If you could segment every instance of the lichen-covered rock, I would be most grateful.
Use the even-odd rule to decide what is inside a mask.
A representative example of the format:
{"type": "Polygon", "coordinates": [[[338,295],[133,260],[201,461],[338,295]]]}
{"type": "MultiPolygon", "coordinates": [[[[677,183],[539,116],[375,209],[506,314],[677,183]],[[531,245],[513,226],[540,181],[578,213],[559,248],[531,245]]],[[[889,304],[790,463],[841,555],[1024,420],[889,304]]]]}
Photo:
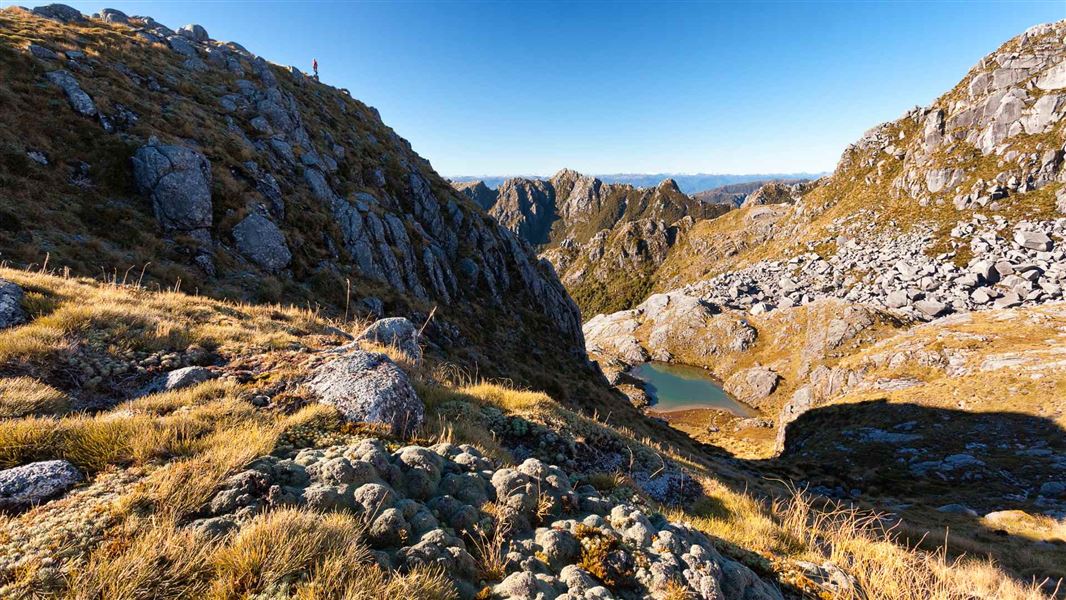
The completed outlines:
{"type": "Polygon", "coordinates": [[[317,368],[309,386],[320,402],[337,407],[347,420],[387,424],[395,432],[409,432],[421,426],[424,418],[424,405],[417,395],[406,374],[385,355],[355,350],[317,368]]]}
{"type": "Polygon", "coordinates": [[[161,144],[155,139],[137,150],[132,159],[135,182],[141,193],[150,195],[157,220],[164,230],[190,232],[208,230],[212,224],[211,171],[210,163],[204,155],[197,151],[182,146],[161,144]]]}
{"type": "Polygon", "coordinates": [[[401,317],[391,317],[377,320],[369,326],[358,336],[356,340],[365,340],[396,348],[415,361],[420,360],[422,353],[418,341],[418,330],[408,319],[401,317]]]}
{"type": "Polygon", "coordinates": [[[85,478],[71,462],[63,460],[51,460],[32,463],[0,471],[0,511],[22,510],[34,506],[64,493],[85,478]]]}
{"type": "Polygon", "coordinates": [[[0,279],[0,330],[15,326],[24,323],[28,320],[28,316],[21,304],[24,296],[24,292],[20,286],[4,279],[0,279]]]}
{"type": "Polygon", "coordinates": [[[252,213],[234,227],[233,234],[238,250],[245,256],[268,271],[277,272],[287,267],[292,258],[283,233],[270,219],[258,213],[252,213]]]}
{"type": "Polygon", "coordinates": [[[81,88],[77,80],[70,72],[63,70],[57,70],[46,73],[46,78],[55,85],[61,88],[66,96],[71,107],[78,113],[84,116],[92,117],[97,116],[98,110],[91,97],[85,92],[81,88]]]}
{"type": "Polygon", "coordinates": [[[502,598],[534,598],[603,599],[616,597],[659,597],[668,585],[680,588],[687,596],[720,600],[781,600],[780,592],[741,564],[721,555],[706,535],[686,525],[668,522],[663,516],[630,503],[604,496],[589,485],[572,491],[568,472],[535,459],[498,469],[473,446],[442,443],[431,447],[407,446],[388,454],[381,440],[367,439],[351,445],[294,451],[284,458],[269,455],[252,462],[248,469],[229,478],[191,527],[215,535],[229,531],[271,507],[289,503],[325,511],[351,512],[366,520],[365,538],[379,563],[388,569],[441,568],[463,598],[471,598],[487,584],[502,598]],[[468,541],[492,539],[499,532],[506,567],[498,581],[483,581],[468,541]],[[455,495],[449,476],[482,491],[472,496],[455,495]]]}

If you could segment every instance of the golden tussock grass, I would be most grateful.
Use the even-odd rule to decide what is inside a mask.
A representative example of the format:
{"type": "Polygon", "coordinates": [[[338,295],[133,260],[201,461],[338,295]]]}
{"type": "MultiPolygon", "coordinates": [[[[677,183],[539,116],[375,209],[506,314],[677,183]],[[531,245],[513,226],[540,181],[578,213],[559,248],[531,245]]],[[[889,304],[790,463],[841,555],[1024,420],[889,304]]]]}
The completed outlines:
{"type": "Polygon", "coordinates": [[[948,548],[941,546],[930,551],[909,548],[896,528],[889,525],[876,513],[835,505],[816,507],[811,496],[793,488],[791,496],[773,501],[770,506],[711,482],[705,482],[712,496],[696,506],[694,513],[676,512],[670,517],[689,522],[704,532],[747,550],[752,550],[777,560],[790,559],[833,563],[854,578],[856,588],[840,597],[867,600],[970,600],[977,598],[1004,600],[1037,600],[1048,597],[1039,585],[1045,582],[1022,583],[1010,577],[993,562],[975,557],[948,558],[948,548]]]}
{"type": "Polygon", "coordinates": [[[70,408],[70,400],[67,394],[48,385],[39,380],[28,377],[0,378],[0,418],[14,418],[37,415],[56,415],[66,413],[70,408]]]}

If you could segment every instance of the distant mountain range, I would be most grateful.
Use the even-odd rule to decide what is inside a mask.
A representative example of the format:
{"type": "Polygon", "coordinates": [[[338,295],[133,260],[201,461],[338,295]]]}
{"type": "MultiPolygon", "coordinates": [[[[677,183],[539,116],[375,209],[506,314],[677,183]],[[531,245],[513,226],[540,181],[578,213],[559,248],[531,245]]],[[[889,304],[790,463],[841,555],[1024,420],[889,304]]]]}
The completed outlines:
{"type": "MultiPolygon", "coordinates": [[[[728,185],[765,180],[796,180],[815,179],[827,173],[782,173],[760,174],[673,174],[666,173],[650,174],[621,174],[591,175],[605,183],[623,183],[642,188],[654,187],[664,179],[673,179],[683,193],[691,194],[728,185]]],[[[525,175],[509,175],[505,176],[449,176],[450,180],[457,183],[477,181],[481,181],[490,188],[496,188],[506,180],[518,178],[539,179],[547,179],[551,176],[525,175]]]]}

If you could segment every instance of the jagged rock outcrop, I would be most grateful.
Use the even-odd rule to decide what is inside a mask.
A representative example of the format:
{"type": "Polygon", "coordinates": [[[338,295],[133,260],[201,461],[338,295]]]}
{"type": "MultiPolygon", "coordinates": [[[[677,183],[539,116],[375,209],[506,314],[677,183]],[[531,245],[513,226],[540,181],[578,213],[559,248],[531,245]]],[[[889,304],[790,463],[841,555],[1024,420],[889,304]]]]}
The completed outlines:
{"type": "Polygon", "coordinates": [[[555,190],[551,183],[543,180],[522,178],[506,180],[498,189],[496,201],[488,211],[505,227],[532,245],[547,244],[552,226],[557,218],[555,190]]]}

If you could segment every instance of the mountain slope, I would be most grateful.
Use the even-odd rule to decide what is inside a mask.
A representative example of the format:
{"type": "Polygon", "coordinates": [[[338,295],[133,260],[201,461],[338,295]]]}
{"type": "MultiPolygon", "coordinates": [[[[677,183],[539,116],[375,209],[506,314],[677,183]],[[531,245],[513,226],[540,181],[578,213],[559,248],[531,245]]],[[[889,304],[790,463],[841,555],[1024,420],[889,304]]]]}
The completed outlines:
{"type": "Polygon", "coordinates": [[[527,246],[454,191],[410,145],[384,124],[374,109],[294,69],[274,65],[235,44],[211,40],[204,32],[177,33],[153,21],[110,12],[101,19],[57,16],[65,22],[11,7],[0,13],[0,153],[0,247],[8,264],[69,268],[74,274],[99,275],[237,299],[312,303],[338,314],[385,309],[421,320],[437,306],[428,334],[447,353],[466,366],[531,381],[537,373],[515,358],[531,349],[546,356],[583,356],[579,314],[550,268],[540,263],[527,246]],[[520,351],[512,322],[522,323],[520,351]]]}
{"type": "Polygon", "coordinates": [[[929,108],[915,108],[898,120],[875,127],[845,151],[835,172],[804,189],[765,188],[737,211],[695,224],[665,258],[653,285],[655,293],[635,307],[585,321],[587,346],[614,381],[627,382],[626,369],[649,359],[705,367],[732,396],[759,411],[759,417],[745,419],[709,409],[656,413],[695,437],[758,461],[764,470],[808,484],[823,497],[889,510],[924,528],[950,524],[953,532],[988,540],[1001,559],[1016,564],[1032,559],[1026,573],[1061,578],[1061,520],[1066,511],[1066,487],[1060,486],[1066,409],[1062,305],[1066,299],[1066,56],[1066,20],[1031,28],[986,57],[929,108]],[[986,527],[1037,542],[1012,550],[981,531],[986,527]]]}

